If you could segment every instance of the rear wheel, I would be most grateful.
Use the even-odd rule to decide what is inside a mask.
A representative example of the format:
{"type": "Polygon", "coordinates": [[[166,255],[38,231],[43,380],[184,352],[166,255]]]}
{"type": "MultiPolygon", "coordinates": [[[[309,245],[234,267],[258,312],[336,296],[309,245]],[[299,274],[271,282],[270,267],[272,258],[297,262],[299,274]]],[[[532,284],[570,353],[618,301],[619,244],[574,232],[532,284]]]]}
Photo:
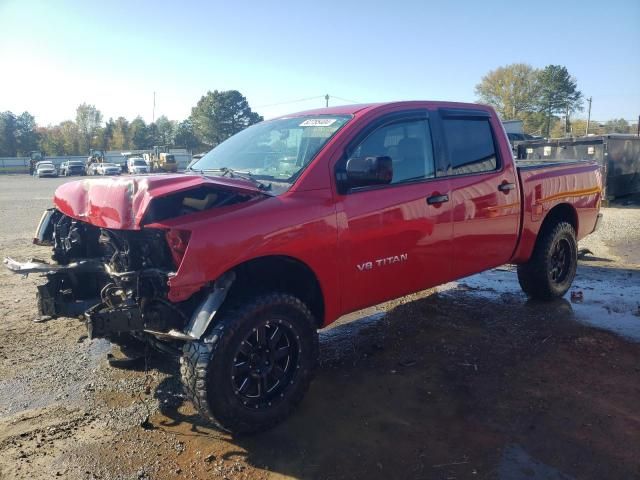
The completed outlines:
{"type": "Polygon", "coordinates": [[[560,222],[545,227],[541,232],[530,260],[525,264],[518,265],[518,279],[523,291],[532,298],[546,300],[563,296],[569,289],[575,277],[577,266],[577,244],[573,226],[566,222],[560,222]]]}
{"type": "Polygon", "coordinates": [[[181,365],[181,375],[186,392],[200,413],[223,429],[236,433],[246,433],[268,429],[286,418],[302,399],[308,387],[317,363],[318,349],[318,337],[316,327],[309,309],[297,298],[285,293],[273,293],[258,296],[244,304],[224,312],[204,341],[190,342],[185,345],[181,365]]]}

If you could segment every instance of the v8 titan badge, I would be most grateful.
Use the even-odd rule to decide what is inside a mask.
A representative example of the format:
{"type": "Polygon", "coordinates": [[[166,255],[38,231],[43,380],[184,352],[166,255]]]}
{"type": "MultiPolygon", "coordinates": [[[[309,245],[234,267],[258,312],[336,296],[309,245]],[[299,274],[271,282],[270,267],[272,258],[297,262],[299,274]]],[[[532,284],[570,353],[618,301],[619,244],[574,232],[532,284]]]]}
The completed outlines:
{"type": "Polygon", "coordinates": [[[357,265],[357,267],[360,272],[372,270],[376,267],[388,266],[397,263],[402,263],[408,260],[408,253],[403,253],[403,254],[382,258],[372,261],[368,261],[357,265]]]}

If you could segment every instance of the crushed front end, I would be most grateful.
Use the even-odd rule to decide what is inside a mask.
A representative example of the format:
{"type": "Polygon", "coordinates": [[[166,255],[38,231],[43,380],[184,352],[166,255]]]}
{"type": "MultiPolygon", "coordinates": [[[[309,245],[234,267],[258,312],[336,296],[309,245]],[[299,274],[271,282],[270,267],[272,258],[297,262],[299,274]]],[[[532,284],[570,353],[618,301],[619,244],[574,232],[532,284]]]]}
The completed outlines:
{"type": "Polygon", "coordinates": [[[99,227],[72,218],[55,209],[49,209],[44,213],[37,230],[33,243],[52,246],[52,263],[36,261],[19,263],[9,259],[5,259],[6,266],[17,273],[40,273],[46,277],[46,282],[38,287],[37,302],[40,315],[54,318],[61,317],[85,316],[90,337],[111,338],[124,332],[165,332],[182,329],[188,321],[186,314],[180,307],[167,301],[167,281],[176,268],[176,256],[180,254],[180,247],[171,249],[167,238],[170,234],[163,230],[148,228],[137,230],[117,230],[99,227]]]}
{"type": "Polygon", "coordinates": [[[182,343],[201,339],[236,278],[232,271],[195,285],[188,294],[177,299],[171,295],[171,280],[175,278],[186,253],[192,232],[181,223],[168,225],[161,223],[169,219],[184,218],[220,209],[230,209],[266,198],[266,194],[255,187],[228,180],[191,175],[163,175],[157,176],[97,179],[65,183],[57,189],[54,198],[55,207],[44,211],[34,238],[34,244],[52,247],[51,262],[36,260],[21,263],[9,258],[4,260],[5,266],[17,274],[41,274],[47,280],[38,287],[37,300],[39,315],[47,317],[85,317],[90,337],[110,339],[115,342],[127,335],[144,340],[161,349],[180,347],[182,343]]]}

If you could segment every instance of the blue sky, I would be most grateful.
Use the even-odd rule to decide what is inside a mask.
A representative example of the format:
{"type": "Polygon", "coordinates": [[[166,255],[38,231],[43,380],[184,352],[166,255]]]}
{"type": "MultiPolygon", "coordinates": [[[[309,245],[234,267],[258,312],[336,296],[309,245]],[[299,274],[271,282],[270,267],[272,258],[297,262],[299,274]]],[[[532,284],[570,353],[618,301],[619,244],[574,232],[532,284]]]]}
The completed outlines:
{"type": "MultiPolygon", "coordinates": [[[[344,99],[366,102],[412,99],[475,101],[474,87],[486,72],[508,63],[524,62],[540,68],[548,64],[563,64],[578,81],[579,88],[593,99],[592,118],[602,120],[621,117],[631,120],[640,115],[640,0],[507,2],[494,0],[474,1],[284,1],[205,2],[175,1],[0,0],[0,110],[30,111],[41,125],[74,118],[76,105],[84,101],[95,104],[106,117],[122,115],[130,119],[138,115],[151,121],[153,92],[157,92],[156,117],[164,113],[171,119],[184,119],[206,90],[240,89],[255,110],[267,117],[324,105],[323,98],[281,105],[272,104],[328,94],[344,99]]],[[[332,98],[331,104],[346,103],[332,98]]]]}

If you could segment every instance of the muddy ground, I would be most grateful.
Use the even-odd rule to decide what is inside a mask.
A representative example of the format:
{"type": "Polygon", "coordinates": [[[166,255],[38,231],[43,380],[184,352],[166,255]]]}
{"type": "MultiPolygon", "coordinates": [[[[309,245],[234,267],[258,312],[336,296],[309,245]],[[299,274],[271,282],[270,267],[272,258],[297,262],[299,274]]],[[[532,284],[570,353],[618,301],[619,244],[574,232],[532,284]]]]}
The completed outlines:
{"type": "MultiPolygon", "coordinates": [[[[235,439],[204,424],[182,396],[175,363],[154,355],[136,371],[110,369],[104,356],[112,349],[105,341],[88,341],[82,321],[70,318],[35,324],[34,277],[25,279],[0,269],[0,479],[148,479],[215,478],[242,479],[300,478],[339,479],[363,478],[436,479],[640,479],[640,209],[632,205],[605,209],[604,228],[582,244],[595,254],[581,261],[572,295],[551,304],[532,304],[519,290],[512,267],[504,267],[354,315],[321,333],[322,362],[317,377],[298,411],[287,421],[268,433],[235,439]],[[149,414],[149,424],[140,425],[149,414]]],[[[64,179],[33,179],[26,176],[0,176],[0,252],[16,258],[48,257],[48,251],[29,244],[41,211],[49,205],[53,191],[64,179]]]]}

